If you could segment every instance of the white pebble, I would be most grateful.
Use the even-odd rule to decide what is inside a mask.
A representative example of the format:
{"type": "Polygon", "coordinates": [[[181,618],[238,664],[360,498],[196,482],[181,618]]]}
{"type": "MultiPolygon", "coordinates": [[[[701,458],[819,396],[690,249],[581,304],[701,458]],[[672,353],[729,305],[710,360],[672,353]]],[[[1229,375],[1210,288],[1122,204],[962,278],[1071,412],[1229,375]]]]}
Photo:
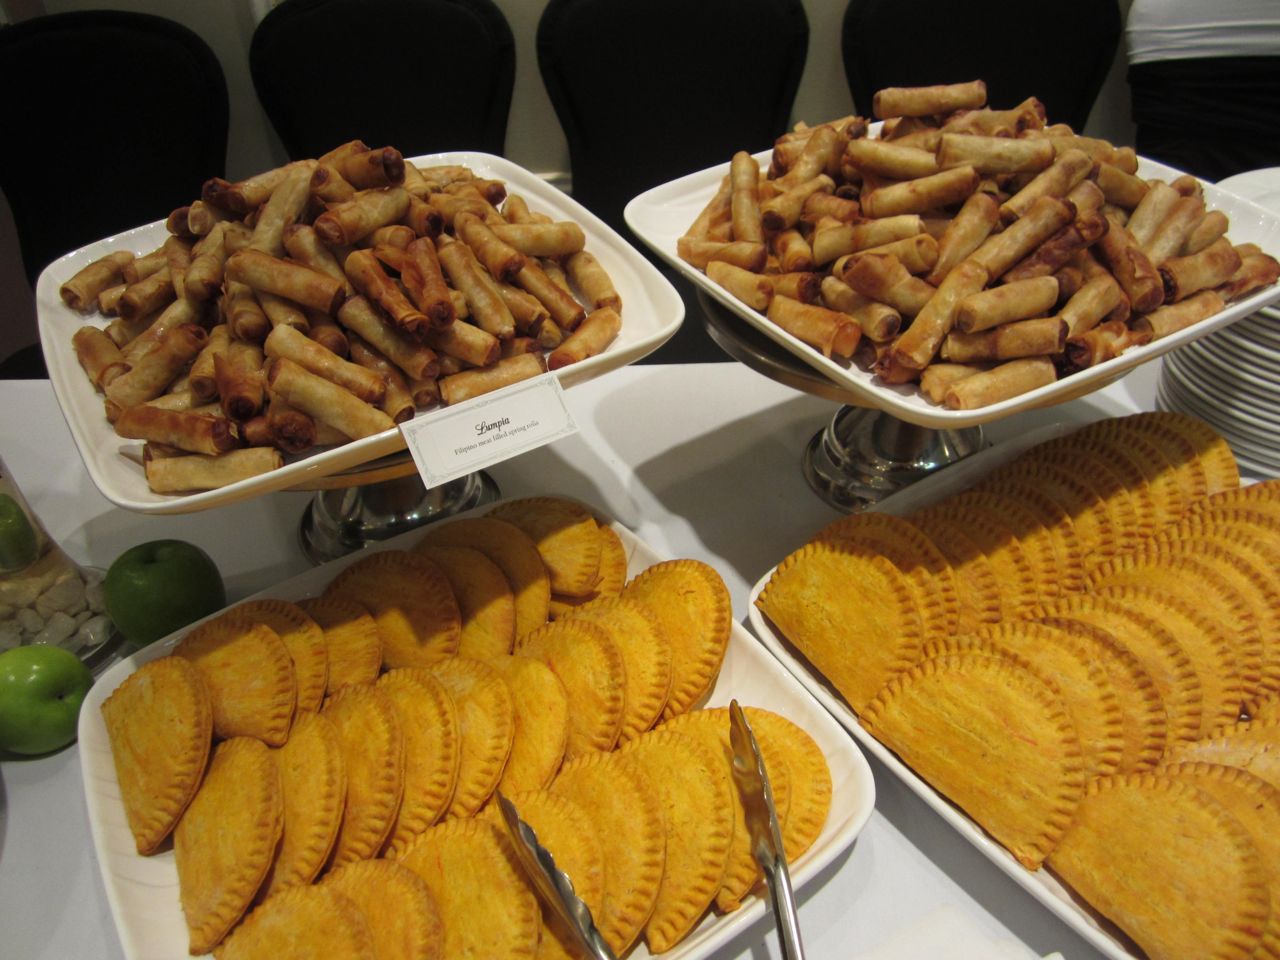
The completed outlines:
{"type": "Polygon", "coordinates": [[[82,647],[95,647],[106,641],[110,636],[113,626],[110,618],[105,615],[96,615],[81,624],[74,637],[82,647]]]}
{"type": "Polygon", "coordinates": [[[47,619],[55,612],[73,614],[86,607],[84,583],[73,573],[69,576],[61,578],[36,600],[37,611],[47,619]]]}
{"type": "Polygon", "coordinates": [[[105,612],[106,608],[103,585],[103,577],[101,573],[91,570],[86,573],[85,590],[86,601],[90,610],[96,614],[105,612]]]}
{"type": "Polygon", "coordinates": [[[22,637],[21,629],[15,620],[7,620],[0,623],[0,651],[7,650],[20,645],[22,637]]]}
{"type": "Polygon", "coordinates": [[[25,607],[17,612],[16,619],[24,634],[31,635],[40,633],[46,626],[45,620],[32,607],[25,607]]]}
{"type": "Polygon", "coordinates": [[[44,630],[40,632],[32,639],[32,643],[42,644],[60,645],[74,634],[76,630],[76,624],[73,618],[62,612],[55,612],[50,618],[44,630]]]}

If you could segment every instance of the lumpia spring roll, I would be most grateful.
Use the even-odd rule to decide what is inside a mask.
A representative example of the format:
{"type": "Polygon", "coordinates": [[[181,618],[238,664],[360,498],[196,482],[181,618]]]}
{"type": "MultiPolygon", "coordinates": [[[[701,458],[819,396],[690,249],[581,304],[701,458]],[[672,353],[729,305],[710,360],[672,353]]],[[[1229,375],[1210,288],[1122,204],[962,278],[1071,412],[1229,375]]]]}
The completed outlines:
{"type": "Polygon", "coordinates": [[[1063,198],[1080,182],[1092,173],[1096,163],[1085,152],[1077,150],[1068,150],[1057,157],[1051,165],[1039,173],[1028,183],[1000,206],[1000,214],[1003,221],[1009,223],[1027,215],[1043,197],[1063,198]]]}
{"type": "Polygon", "coordinates": [[[955,325],[957,330],[967,333],[985,330],[1010,322],[1044,315],[1056,304],[1059,292],[1057,277],[1045,276],[1018,281],[968,295],[961,300],[956,308],[955,325]]]}
{"type": "Polygon", "coordinates": [[[940,169],[938,158],[933,151],[903,145],[889,141],[858,138],[849,141],[845,146],[842,161],[843,167],[895,180],[909,180],[936,174],[940,169]]]}
{"type": "Polygon", "coordinates": [[[1241,266],[1242,259],[1226,237],[1221,237],[1207,247],[1192,255],[1170,258],[1157,268],[1164,286],[1166,304],[1177,302],[1199,291],[1220,286],[1228,281],[1241,266]]]}
{"type": "Polygon", "coordinates": [[[1112,275],[1104,274],[1086,281],[1061,309],[1059,316],[1068,324],[1068,337],[1078,336],[1098,325],[1118,307],[1125,296],[1112,275]]]}
{"type": "Polygon", "coordinates": [[[562,258],[581,251],[585,246],[585,234],[577,223],[569,221],[551,223],[495,224],[490,228],[498,238],[526,256],[562,258]]]}
{"type": "Polygon", "coordinates": [[[162,246],[144,255],[135,257],[123,263],[120,269],[124,280],[131,285],[136,283],[167,267],[168,261],[162,246]]]}
{"type": "Polygon", "coordinates": [[[455,321],[456,315],[451,296],[444,277],[435,244],[429,237],[419,237],[409,244],[405,251],[407,255],[401,270],[401,279],[412,301],[427,318],[432,326],[438,328],[446,326],[455,321]]]}
{"type": "Polygon", "coordinates": [[[202,190],[202,200],[230,211],[242,217],[261,206],[279,184],[299,165],[310,167],[315,162],[310,160],[300,160],[266,171],[233,183],[217,178],[207,181],[202,190]]]}
{"type": "MultiPolygon", "coordinates": [[[[494,279],[504,282],[512,282],[527,262],[528,258],[496,235],[493,230],[478,217],[470,213],[462,213],[454,218],[454,228],[458,238],[468,246],[494,279]]],[[[442,265],[448,268],[442,259],[442,265]]],[[[437,252],[443,255],[443,250],[437,252]]]]}
{"type": "Polygon", "coordinates": [[[224,418],[186,411],[174,411],[141,404],[121,411],[114,424],[115,433],[122,437],[166,444],[190,452],[214,456],[237,447],[239,443],[230,421],[224,418]]]}
{"type": "Polygon", "coordinates": [[[517,332],[523,335],[539,337],[544,328],[553,328],[557,331],[555,343],[550,346],[557,345],[562,338],[550,314],[537,298],[510,284],[497,284],[497,288],[514,320],[517,332]]]}
{"type": "Polygon", "coordinates": [[[385,413],[330,381],[311,373],[287,358],[275,358],[267,365],[266,378],[269,387],[291,405],[305,412],[317,420],[330,424],[348,437],[359,439],[393,428],[395,424],[385,413]]]}
{"type": "Polygon", "coordinates": [[[226,224],[224,220],[215,225],[212,229],[197,245],[192,261],[185,274],[184,281],[184,291],[187,296],[200,301],[206,301],[212,299],[222,286],[225,262],[227,254],[225,242],[226,224]]]}
{"type": "Polygon", "coordinates": [[[360,191],[351,200],[332,205],[314,220],[312,225],[320,239],[332,246],[351,246],[381,226],[402,221],[408,212],[410,196],[403,187],[387,187],[360,191]]]}
{"type": "Polygon", "coordinates": [[[95,387],[100,390],[104,389],[117,377],[128,371],[130,367],[117,346],[100,327],[84,326],[76,331],[72,338],[72,346],[78,361],[95,387]]]}
{"type": "Polygon", "coordinates": [[[287,326],[305,333],[309,331],[310,325],[307,312],[303,308],[292,302],[267,291],[258,291],[257,298],[272,328],[287,326]]]}
{"type": "Polygon", "coordinates": [[[120,316],[126,319],[133,319],[155,313],[177,298],[170,269],[167,263],[161,269],[143,279],[131,284],[122,295],[117,306],[120,316]]]}
{"type": "Polygon", "coordinates": [[[952,384],[947,390],[945,396],[946,405],[952,409],[971,410],[990,405],[1017,396],[1056,381],[1056,370],[1051,360],[1041,357],[1010,360],[986,371],[964,378],[952,384]]]}
{"type": "Polygon", "coordinates": [[[180,493],[192,491],[217,489],[245,479],[266,473],[283,465],[283,460],[279,451],[272,447],[250,447],[213,457],[201,455],[160,458],[146,461],[145,470],[149,487],[156,493],[180,493]]]}
{"type": "Polygon", "coordinates": [[[280,257],[284,254],[283,232],[286,227],[302,219],[310,198],[310,181],[316,165],[314,161],[300,161],[290,169],[259,210],[248,248],[261,251],[275,257],[280,257]]]}
{"type": "Polygon", "coordinates": [[[225,352],[214,355],[214,371],[217,382],[219,400],[224,414],[233,421],[243,422],[258,414],[263,408],[265,401],[265,388],[262,372],[265,354],[259,345],[245,341],[231,340],[225,352]]]}
{"type": "Polygon", "coordinates": [[[808,304],[780,295],[775,295],[770,302],[766,316],[771,321],[798,339],[816,348],[827,357],[834,355],[844,358],[851,357],[861,337],[861,328],[848,315],[813,304],[808,304]]]}
{"type": "Polygon", "coordinates": [[[397,424],[414,417],[415,412],[415,402],[404,374],[392,363],[362,339],[356,337],[351,340],[351,355],[354,362],[382,380],[385,387],[382,398],[377,405],[397,424]]]}
{"type": "Polygon", "coordinates": [[[490,275],[486,274],[472,247],[463,242],[450,242],[437,250],[441,266],[455,289],[461,292],[466,299],[470,314],[476,325],[499,340],[508,339],[515,335],[515,320],[490,275]]]}
{"type": "Polygon", "coordinates": [[[999,203],[987,193],[975,192],[964,203],[938,240],[937,261],[925,280],[936,287],[951,269],[977,249],[988,237],[999,222],[999,203]]]}
{"type": "Polygon", "coordinates": [[[620,333],[622,323],[620,314],[613,307],[601,307],[591,312],[585,319],[547,358],[547,367],[552,370],[601,354],[620,333]]]}
{"type": "Polygon", "coordinates": [[[595,256],[588,251],[582,250],[568,256],[564,264],[571,283],[581,292],[587,303],[596,309],[610,307],[619,312],[623,311],[621,298],[611,277],[595,256]]]}
{"type": "Polygon", "coordinates": [[[406,164],[401,151],[393,147],[383,147],[345,153],[330,161],[342,176],[346,180],[359,190],[402,185],[406,178],[406,164]]]}
{"type": "Polygon", "coordinates": [[[226,222],[235,215],[228,211],[212,206],[201,200],[196,200],[188,207],[187,223],[190,233],[200,237],[207,236],[218,223],[226,222]]]}
{"type": "Polygon", "coordinates": [[[936,288],[909,273],[896,257],[871,254],[865,254],[849,259],[839,276],[842,281],[862,295],[891,307],[904,317],[915,317],[936,292],[936,288]]]}
{"type": "Polygon", "coordinates": [[[874,219],[901,214],[919,213],[963,202],[977,189],[980,179],[976,170],[970,164],[946,170],[933,175],[880,187],[862,195],[860,202],[864,215],[874,219]]]}
{"type": "Polygon", "coordinates": [[[731,215],[734,239],[742,241],[761,242],[764,238],[758,192],[760,172],[758,162],[747,151],[738,151],[733,156],[730,163],[731,197],[731,215]]]}
{"type": "Polygon", "coordinates": [[[1054,163],[1055,153],[1051,144],[1044,140],[949,133],[943,132],[936,154],[938,165],[943,169],[970,164],[982,175],[1037,172],[1054,163]]]}
{"type": "Polygon", "coordinates": [[[1159,339],[1168,336],[1218,313],[1225,308],[1225,303],[1219,293],[1213,290],[1204,290],[1174,304],[1163,306],[1134,320],[1132,328],[1139,333],[1149,333],[1152,339],[1159,339]]]}
{"type": "Polygon", "coordinates": [[[821,297],[821,276],[814,272],[795,271],[786,273],[769,274],[775,295],[781,295],[806,303],[817,303],[821,297]]]}
{"type": "Polygon", "coordinates": [[[417,235],[413,228],[405,224],[390,224],[378,228],[358,242],[358,246],[369,248],[392,247],[403,250],[415,239],[417,235]]]}
{"type": "Polygon", "coordinates": [[[1215,241],[1226,234],[1229,224],[1228,216],[1220,210],[1211,210],[1205,212],[1187,235],[1181,249],[1181,255],[1186,256],[1197,253],[1206,248],[1215,241]]]}
{"type": "Polygon", "coordinates": [[[1178,254],[1190,232],[1204,215],[1205,207],[1202,196],[1198,195],[1180,197],[1148,241],[1141,246],[1153,264],[1158,268],[1168,259],[1178,254]]]}
{"type": "Polygon", "coordinates": [[[1097,248],[1127,297],[1134,311],[1138,313],[1146,313],[1157,308],[1163,303],[1164,295],[1163,283],[1156,269],[1127,227],[1110,218],[1111,226],[1098,242],[1097,248]]]}
{"type": "Polygon", "coordinates": [[[906,214],[875,220],[870,220],[855,224],[841,223],[815,229],[811,243],[814,261],[818,264],[829,263],[844,255],[924,234],[924,223],[918,215],[906,214]]]}
{"type": "Polygon", "coordinates": [[[922,370],[936,355],[944,337],[950,332],[959,303],[963,298],[984,288],[988,280],[988,273],[981,263],[970,258],[956,266],[947,276],[934,294],[919,312],[907,330],[898,337],[891,356],[901,365],[922,370]]]}
{"type": "Polygon", "coordinates": [[[327,275],[341,283],[347,296],[355,295],[355,291],[335,255],[321,240],[310,224],[294,223],[285,228],[282,234],[282,238],[287,254],[296,262],[327,275]]]}
{"type": "Polygon", "coordinates": [[[862,250],[850,256],[879,255],[887,255],[895,257],[907,271],[915,275],[928,274],[936,264],[938,253],[938,244],[934,237],[926,232],[917,234],[862,250]]]}
{"type": "Polygon", "coordinates": [[[708,277],[753,309],[764,311],[773,295],[773,285],[768,276],[744,270],[731,264],[718,261],[713,261],[707,265],[706,273],[708,277]]]}
{"type": "Polygon", "coordinates": [[[980,80],[951,84],[908,87],[886,87],[876,92],[873,97],[873,116],[882,120],[897,117],[922,117],[950,113],[957,110],[976,109],[985,106],[987,98],[986,83],[980,80]]]}
{"type": "Polygon", "coordinates": [[[227,324],[234,338],[251,342],[261,342],[270,331],[271,325],[253,289],[248,284],[227,280],[225,284],[225,293],[222,305],[227,324]]]}
{"type": "Polygon", "coordinates": [[[944,403],[947,391],[952,385],[990,368],[985,364],[968,364],[937,362],[931,364],[920,373],[919,381],[921,393],[932,403],[940,405],[944,403]]]}
{"type": "Polygon", "coordinates": [[[117,251],[92,262],[81,269],[60,287],[60,297],[69,308],[81,313],[88,313],[96,307],[98,296],[107,288],[117,285],[123,281],[122,267],[134,259],[134,255],[128,251],[117,251]]]}
{"type": "Polygon", "coordinates": [[[1084,369],[1117,357],[1127,348],[1147,344],[1152,338],[1151,330],[1139,330],[1131,328],[1121,321],[1113,320],[1099,325],[1078,335],[1069,337],[1065,348],[1069,368],[1073,370],[1084,369]]]}
{"type": "Polygon", "coordinates": [[[1073,204],[1077,211],[1077,219],[1082,219],[1101,212],[1101,208],[1108,202],[1094,181],[1086,179],[1081,181],[1067,193],[1064,199],[1073,204]]]}
{"type": "MultiPolygon", "coordinates": [[[[586,315],[585,310],[570,293],[557,285],[540,265],[530,260],[516,277],[516,285],[537,298],[546,308],[557,325],[564,331],[572,331],[586,315]]],[[[761,256],[761,267],[763,267],[764,245],[758,245],[761,256]]]]}
{"type": "Polygon", "coordinates": [[[779,269],[783,272],[808,271],[813,270],[816,265],[813,252],[808,242],[799,230],[791,228],[779,232],[772,238],[772,245],[779,269]]]}
{"type": "Polygon", "coordinates": [[[298,364],[310,372],[325,378],[342,387],[366,402],[376,406],[382,403],[386,389],[385,379],[367,366],[342,359],[302,333],[288,327],[276,327],[263,344],[265,356],[272,359],[284,357],[298,364]]]}
{"type": "Polygon", "coordinates": [[[300,453],[316,445],[316,426],[314,418],[284,401],[279,395],[269,391],[266,410],[263,416],[269,435],[271,443],[288,453],[300,453]]]}
{"type": "Polygon", "coordinates": [[[472,366],[481,367],[491,364],[500,356],[501,345],[498,338],[469,322],[456,322],[445,329],[428,331],[427,342],[436,352],[457,358],[472,366]]]}
{"type": "Polygon", "coordinates": [[[1050,275],[1069,262],[1076,252],[1086,249],[1096,242],[1109,227],[1110,222],[1099,210],[1085,216],[1079,216],[1042,242],[1039,246],[1007,271],[1000,280],[1005,283],[1050,275]]]}
{"type": "Polygon", "coordinates": [[[785,173],[775,179],[775,184],[784,191],[824,173],[834,177],[839,171],[841,157],[849,137],[835,127],[821,126],[814,129],[805,142],[804,147],[785,173]]]}
{"type": "Polygon", "coordinates": [[[129,285],[122,283],[102,290],[97,296],[97,308],[99,313],[106,317],[113,317],[118,316],[118,301],[129,285]]]}
{"type": "Polygon", "coordinates": [[[230,330],[226,324],[218,324],[211,329],[206,343],[193,362],[188,377],[189,389],[200,402],[210,402],[218,397],[218,387],[215,370],[215,356],[226,352],[231,342],[230,330]]]}
{"type": "Polygon", "coordinates": [[[1157,180],[1147,181],[1148,189],[1138,204],[1134,207],[1126,225],[1138,244],[1145,245],[1151,238],[1180,198],[1180,194],[1165,182],[1157,180]]]}
{"type": "Polygon", "coordinates": [[[421,341],[432,324],[427,315],[417,308],[384,271],[373,252],[361,249],[353,251],[345,259],[344,268],[356,289],[371,302],[375,303],[389,316],[392,323],[402,334],[411,339],[421,341]]]}
{"type": "Polygon", "coordinates": [[[1096,184],[1105,198],[1106,202],[1131,210],[1137,207],[1150,189],[1150,184],[1145,180],[1131,173],[1127,173],[1110,164],[1103,163],[1098,166],[1096,184]]]}
{"type": "Polygon", "coordinates": [[[340,309],[338,317],[344,327],[363,338],[394,363],[411,379],[430,379],[435,377],[438,370],[438,358],[434,350],[424,344],[413,341],[403,335],[381,312],[362,296],[356,296],[347,300],[340,309]]]}
{"type": "Polygon", "coordinates": [[[1228,302],[1238,299],[1275,282],[1280,278],[1280,260],[1260,252],[1241,252],[1240,247],[1236,247],[1237,253],[1241,253],[1241,265],[1228,281],[1219,288],[1220,295],[1228,302]]]}
{"type": "Polygon", "coordinates": [[[825,174],[821,174],[795,186],[762,203],[760,207],[762,226],[770,230],[779,230],[795,226],[801,218],[806,201],[815,193],[832,191],[835,185],[834,180],[825,174]]]}
{"type": "Polygon", "coordinates": [[[828,275],[821,279],[820,294],[823,304],[830,309],[849,314],[858,324],[865,339],[878,343],[889,340],[896,336],[901,326],[901,315],[890,306],[868,299],[834,276],[828,275]]]}
{"type": "Polygon", "coordinates": [[[682,237],[677,240],[677,253],[683,260],[700,269],[705,269],[706,264],[712,260],[721,260],[754,272],[760,272],[764,270],[767,259],[767,249],[763,243],[750,241],[733,241],[725,242],[682,237]]]}
{"type": "Polygon", "coordinates": [[[985,268],[991,280],[996,280],[1051,236],[1074,219],[1077,211],[1070,203],[1055,196],[1046,195],[1039,198],[1014,222],[1008,225],[1002,232],[990,236],[968,258],[985,268]]]}
{"type": "Polygon", "coordinates": [[[801,219],[812,222],[822,217],[829,217],[846,222],[856,221],[862,212],[858,202],[851,198],[819,192],[809,196],[802,209],[801,219]]]}
{"type": "Polygon", "coordinates": [[[345,297],[343,285],[331,276],[306,266],[281,259],[253,249],[243,249],[229,257],[225,266],[226,279],[244,283],[257,290],[264,290],[303,305],[332,314],[336,312],[345,297]]]}
{"type": "Polygon", "coordinates": [[[415,234],[420,237],[438,237],[444,230],[444,217],[429,201],[411,195],[408,213],[405,218],[405,223],[412,228],[415,234]]]}
{"type": "Polygon", "coordinates": [[[1020,357],[1039,356],[1056,356],[1062,353],[1067,337],[1067,324],[1059,317],[1044,317],[1010,322],[993,328],[971,333],[952,331],[943,341],[940,353],[943,360],[958,363],[969,363],[992,360],[1006,360],[1020,357]]]}
{"type": "Polygon", "coordinates": [[[516,356],[500,360],[483,368],[466,370],[441,378],[439,382],[441,401],[447,405],[452,405],[545,373],[542,360],[537,354],[521,354],[516,356]]]}
{"type": "Polygon", "coordinates": [[[141,353],[130,370],[114,378],[105,388],[104,392],[108,401],[118,409],[126,409],[158,396],[162,393],[196,356],[207,340],[206,332],[194,324],[180,324],[164,332],[151,348],[141,353]]]}

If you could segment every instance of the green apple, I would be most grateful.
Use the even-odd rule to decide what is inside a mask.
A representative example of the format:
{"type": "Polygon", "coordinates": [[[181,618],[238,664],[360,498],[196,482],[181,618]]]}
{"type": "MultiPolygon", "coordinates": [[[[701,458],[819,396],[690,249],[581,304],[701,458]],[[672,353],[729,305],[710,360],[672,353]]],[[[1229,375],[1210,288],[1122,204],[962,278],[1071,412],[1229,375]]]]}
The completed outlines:
{"type": "Polygon", "coordinates": [[[29,565],[37,558],[39,551],[38,537],[34,528],[18,501],[8,494],[0,493],[0,572],[17,571],[29,565]]]}
{"type": "Polygon", "coordinates": [[[0,654],[0,748],[16,753],[31,755],[45,754],[60,749],[75,740],[80,707],[93,682],[92,673],[74,653],[59,647],[42,644],[15,647],[0,654]]]}
{"type": "Polygon", "coordinates": [[[190,542],[169,539],[145,542],[126,550],[109,567],[103,585],[107,612],[126,641],[140,648],[226,606],[225,587],[218,567],[205,551],[190,542]]]}

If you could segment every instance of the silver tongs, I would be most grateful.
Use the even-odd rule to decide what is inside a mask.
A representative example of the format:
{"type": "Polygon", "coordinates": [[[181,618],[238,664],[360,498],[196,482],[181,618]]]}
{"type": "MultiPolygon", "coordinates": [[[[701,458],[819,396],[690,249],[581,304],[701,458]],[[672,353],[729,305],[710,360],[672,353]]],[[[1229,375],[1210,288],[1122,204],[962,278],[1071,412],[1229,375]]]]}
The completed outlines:
{"type": "Polygon", "coordinates": [[[514,805],[499,791],[497,797],[503,821],[520,862],[541,898],[558,915],[584,955],[599,960],[617,960],[615,955],[598,930],[588,907],[576,894],[571,880],[557,865],[553,856],[539,841],[532,827],[521,819],[514,805]]]}
{"type": "Polygon", "coordinates": [[[732,700],[730,706],[730,725],[734,778],[741,796],[753,855],[760,866],[768,883],[777,924],[782,955],[787,960],[803,960],[804,955],[794,897],[770,783],[757,742],[744,713],[736,700],[732,700]]]}

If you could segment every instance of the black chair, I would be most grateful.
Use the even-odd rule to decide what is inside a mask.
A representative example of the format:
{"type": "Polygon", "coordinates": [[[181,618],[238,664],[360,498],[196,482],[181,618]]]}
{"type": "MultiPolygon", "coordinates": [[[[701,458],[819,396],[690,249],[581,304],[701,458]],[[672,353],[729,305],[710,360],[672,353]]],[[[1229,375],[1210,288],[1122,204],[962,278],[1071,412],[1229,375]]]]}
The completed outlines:
{"type": "Polygon", "coordinates": [[[857,112],[870,117],[873,93],[884,87],[950,83],[981,79],[987,83],[989,105],[1009,109],[1032,95],[1043,101],[1050,123],[1064,122],[1081,132],[1114,58],[1121,33],[1121,18],[1117,0],[1042,0],[1037,4],[1014,0],[992,0],[979,4],[940,0],[907,3],[900,0],[850,0],[842,24],[842,55],[847,79],[857,112]]]}
{"type": "MultiPolygon", "coordinates": [[[[64,253],[117,232],[165,217],[171,210],[198,197],[204,180],[225,173],[228,130],[228,94],[221,65],[207,44],[187,27],[154,15],[116,11],[84,11],[37,17],[0,29],[0,89],[4,89],[3,126],[8,146],[0,152],[0,185],[11,208],[26,275],[33,287],[44,266],[64,253]]],[[[45,377],[46,373],[38,344],[23,348],[0,365],[0,379],[45,377]]]]}
{"type": "Polygon", "coordinates": [[[285,0],[262,18],[252,37],[249,56],[250,75],[262,106],[291,159],[316,157],[345,142],[358,138],[373,146],[394,146],[409,156],[457,149],[502,154],[514,82],[515,43],[506,19],[492,0],[285,0]]]}
{"type": "MultiPolygon", "coordinates": [[[[625,226],[623,211],[628,201],[650,187],[728,160],[736,150],[765,150],[787,127],[808,49],[809,25],[799,0],[550,0],[540,18],[537,35],[538,66],[568,142],[574,197],[643,250],[625,226]]],[[[647,359],[654,361],[727,359],[702,330],[692,286],[664,267],[686,301],[686,319],[675,338],[647,359]]]]}

